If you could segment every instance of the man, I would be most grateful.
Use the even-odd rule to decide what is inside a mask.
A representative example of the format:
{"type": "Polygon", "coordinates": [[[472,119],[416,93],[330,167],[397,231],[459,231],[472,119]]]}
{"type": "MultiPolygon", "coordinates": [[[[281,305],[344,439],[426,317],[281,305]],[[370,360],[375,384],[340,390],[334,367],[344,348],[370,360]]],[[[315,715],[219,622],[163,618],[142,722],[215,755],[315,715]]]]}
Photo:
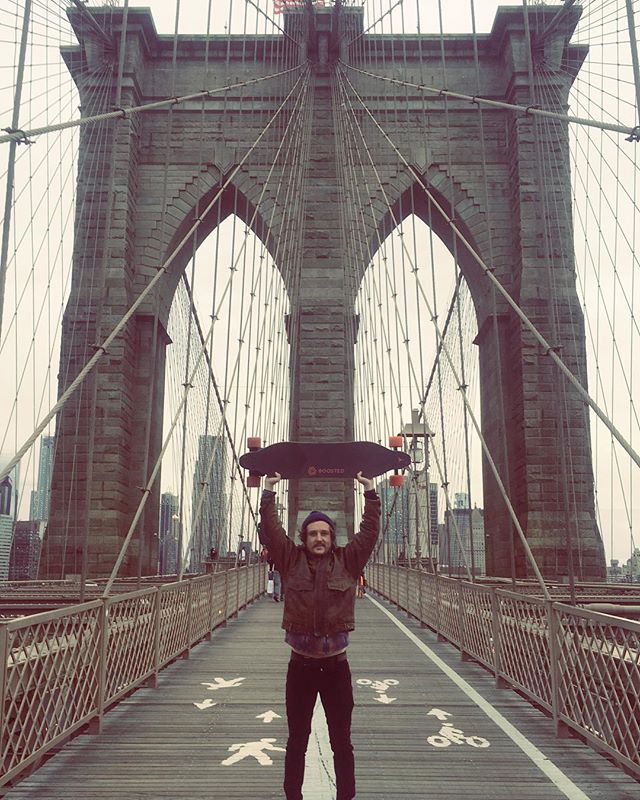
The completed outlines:
{"type": "Polygon", "coordinates": [[[276,511],[274,487],[282,477],[278,473],[266,479],[260,507],[262,537],[286,585],[285,602],[282,627],[286,630],[285,639],[292,649],[287,675],[286,698],[288,737],[285,760],[284,790],[287,800],[302,800],[305,757],[316,698],[319,693],[325,712],[334,759],[338,800],[352,800],[355,796],[354,756],[351,741],[351,722],[353,699],[350,670],[346,654],[350,631],[354,629],[356,583],[375,545],[379,533],[380,503],[373,481],[358,473],[357,480],[364,488],[365,506],[359,534],[344,547],[336,547],[335,522],[323,512],[312,511],[302,523],[300,535],[303,545],[296,545],[285,533],[276,511]]]}

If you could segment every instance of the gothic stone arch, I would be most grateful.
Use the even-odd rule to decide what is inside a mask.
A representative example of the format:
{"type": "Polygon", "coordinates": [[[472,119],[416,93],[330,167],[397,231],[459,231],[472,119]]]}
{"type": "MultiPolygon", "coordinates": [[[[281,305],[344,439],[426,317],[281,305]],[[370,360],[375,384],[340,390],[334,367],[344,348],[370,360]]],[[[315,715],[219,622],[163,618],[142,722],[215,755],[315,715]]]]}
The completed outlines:
{"type": "MultiPolygon", "coordinates": [[[[345,246],[350,246],[363,274],[378,234],[389,229],[388,202],[406,210],[410,196],[416,213],[427,219],[424,195],[416,189],[416,175],[439,195],[485,259],[546,336],[551,336],[549,274],[559,291],[559,330],[565,360],[586,383],[583,322],[574,284],[570,219],[542,219],[556,204],[543,199],[570,197],[566,128],[537,130],[532,118],[502,110],[483,111],[485,161],[477,144],[479,114],[473,105],[447,100],[452,137],[446,142],[443,97],[409,96],[399,87],[395,100],[400,111],[413,104],[396,130],[389,114],[384,127],[411,162],[413,172],[406,171],[390,148],[375,147],[374,158],[388,196],[382,199],[371,175],[366,206],[377,209],[362,240],[345,245],[341,232],[342,216],[358,213],[339,192],[330,80],[338,55],[348,61],[348,47],[330,34],[332,9],[316,9],[315,39],[300,43],[300,59],[312,58],[312,148],[303,233],[304,265],[295,290],[290,337],[296,341],[291,366],[290,438],[344,440],[353,438],[353,303],[357,287],[344,285],[345,246]],[[564,166],[553,185],[538,186],[535,136],[542,136],[564,166]],[[553,233],[549,249],[543,246],[544,226],[553,233]]],[[[172,236],[177,236],[197,203],[240,159],[257,134],[260,118],[243,113],[241,125],[221,127],[220,102],[207,99],[203,121],[211,147],[203,159],[197,135],[202,106],[173,109],[169,173],[164,174],[168,112],[141,114],[114,124],[107,148],[97,153],[87,132],[82,135],[74,287],[65,318],[62,389],[77,370],[96,329],[96,307],[85,306],[89,249],[108,253],[103,311],[105,329],[121,315],[156,268],[172,236]],[[107,242],[96,196],[82,193],[96,159],[113,164],[113,217],[107,242]],[[171,202],[162,208],[165,180],[171,202]]],[[[464,255],[460,261],[471,286],[478,315],[483,429],[511,491],[526,534],[547,577],[565,574],[566,564],[556,562],[557,541],[564,541],[566,524],[559,487],[571,491],[577,503],[578,571],[585,578],[601,578],[605,572],[602,545],[595,523],[588,418],[580,401],[570,393],[567,438],[573,475],[567,488],[559,466],[557,374],[511,312],[499,301],[495,310],[485,281],[464,255]],[[496,409],[505,406],[506,432],[496,409]],[[500,362],[509,370],[508,379],[498,371],[500,362]]],[[[48,549],[49,563],[61,562],[65,544],[77,553],[83,523],[81,514],[65,529],[66,510],[89,508],[89,573],[100,574],[110,568],[138,501],[143,459],[136,408],[146,408],[147,392],[153,392],[155,412],[149,460],[158,452],[161,424],[163,363],[150,370],[144,356],[158,324],[148,308],[137,315],[97,373],[99,405],[91,497],[84,496],[87,465],[72,460],[86,451],[87,429],[82,413],[84,394],[60,414],[48,549]]],[[[480,94],[527,106],[530,98],[522,8],[500,8],[491,33],[479,38],[480,94]]],[[[171,65],[171,37],[158,37],[147,10],[130,10],[122,106],[138,105],[163,95],[171,65]]],[[[380,36],[373,51],[372,72],[396,76],[401,65],[412,82],[434,85],[442,63],[438,38],[406,36],[403,42],[380,36]]],[[[568,44],[580,11],[570,8],[543,47],[545,88],[556,91],[563,109],[572,79],[585,57],[585,49],[568,44]]],[[[290,532],[305,511],[320,507],[335,515],[342,530],[353,530],[352,487],[301,482],[290,484],[290,532]]],[[[488,570],[495,575],[508,575],[511,530],[491,479],[485,474],[485,510],[488,570]]],[[[224,47],[210,48],[208,87],[274,71],[274,63],[241,60],[247,41],[224,38],[224,47]]],[[[446,39],[448,90],[468,93],[475,80],[474,41],[469,35],[446,39]]],[[[64,54],[80,85],[84,113],[91,113],[91,80],[80,76],[106,57],[70,11],[81,46],[64,54]]],[[[177,93],[185,94],[202,89],[203,38],[181,36],[177,93]]],[[[241,172],[234,188],[249,203],[255,202],[267,167],[251,167],[241,172]]],[[[146,523],[141,569],[154,571],[153,520],[146,523]]],[[[367,76],[350,76],[363,96],[378,97],[379,89],[367,76]]],[[[119,10],[95,9],[119,41],[119,10]]],[[[133,548],[124,570],[129,575],[138,569],[138,551],[133,548]]],[[[358,9],[343,9],[353,30],[361,26],[358,9]]],[[[555,14],[555,8],[533,7],[529,15],[555,14]]],[[[264,219],[259,234],[273,248],[264,219]]],[[[517,553],[517,572],[526,575],[527,567],[517,553]]],[[[431,218],[446,242],[446,225],[431,218]]]]}

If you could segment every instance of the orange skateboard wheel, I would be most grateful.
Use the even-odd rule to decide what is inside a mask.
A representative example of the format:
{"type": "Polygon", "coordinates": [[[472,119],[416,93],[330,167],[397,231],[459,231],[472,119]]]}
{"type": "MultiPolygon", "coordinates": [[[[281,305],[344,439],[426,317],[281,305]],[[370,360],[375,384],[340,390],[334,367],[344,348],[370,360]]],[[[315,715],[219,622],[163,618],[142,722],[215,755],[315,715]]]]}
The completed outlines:
{"type": "Polygon", "coordinates": [[[261,477],[259,476],[249,475],[246,480],[246,484],[248,488],[259,488],[261,484],[261,477]]]}
{"type": "Polygon", "coordinates": [[[405,479],[403,475],[396,474],[389,476],[389,485],[393,487],[403,487],[405,479]]]}
{"type": "Polygon", "coordinates": [[[255,450],[261,448],[261,437],[248,437],[247,442],[247,446],[249,450],[255,450]]]}
{"type": "Polygon", "coordinates": [[[389,448],[397,448],[402,447],[403,443],[403,436],[389,436],[389,448]]]}

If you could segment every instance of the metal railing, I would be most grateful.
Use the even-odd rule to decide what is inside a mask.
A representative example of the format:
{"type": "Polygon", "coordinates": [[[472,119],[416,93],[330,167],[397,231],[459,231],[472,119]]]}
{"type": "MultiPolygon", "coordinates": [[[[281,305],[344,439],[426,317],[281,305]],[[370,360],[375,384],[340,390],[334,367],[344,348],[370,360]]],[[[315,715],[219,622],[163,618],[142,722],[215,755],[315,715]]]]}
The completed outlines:
{"type": "Polygon", "coordinates": [[[193,644],[210,636],[211,632],[265,591],[267,574],[263,565],[258,564],[119,595],[0,623],[0,657],[3,668],[0,674],[0,750],[1,760],[0,785],[37,763],[45,754],[88,723],[99,732],[105,711],[142,684],[155,684],[159,670],[180,656],[187,656],[193,644]]]}
{"type": "Polygon", "coordinates": [[[556,734],[560,735],[563,725],[575,731],[599,751],[607,753],[615,761],[640,777],[640,624],[608,615],[497,588],[483,586],[402,567],[376,564],[368,568],[368,581],[373,589],[459,648],[464,658],[472,658],[494,673],[497,685],[513,687],[547,710],[554,720],[556,734]]]}

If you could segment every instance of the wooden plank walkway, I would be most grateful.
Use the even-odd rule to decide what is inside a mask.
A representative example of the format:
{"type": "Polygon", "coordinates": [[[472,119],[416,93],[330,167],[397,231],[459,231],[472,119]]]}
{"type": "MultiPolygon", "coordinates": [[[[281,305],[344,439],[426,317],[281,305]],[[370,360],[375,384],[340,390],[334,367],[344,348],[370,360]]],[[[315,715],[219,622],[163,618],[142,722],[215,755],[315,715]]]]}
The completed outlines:
{"type": "MultiPolygon", "coordinates": [[[[461,661],[457,651],[385,604],[369,597],[357,603],[358,630],[351,636],[350,657],[356,702],[353,726],[359,800],[514,800],[640,800],[640,784],[576,739],[554,739],[551,721],[512,691],[495,688],[492,677],[476,664],[461,661]]],[[[283,697],[288,652],[280,627],[282,606],[264,598],[192,652],[190,659],[176,662],[161,673],[157,689],[141,689],[108,714],[101,735],[81,735],[69,743],[41,769],[3,795],[8,800],[241,800],[281,800],[286,724],[283,697]],[[232,747],[266,739],[265,748],[254,752],[267,763],[261,765],[251,752],[232,747]]],[[[335,797],[332,762],[325,727],[317,715],[308,756],[304,800],[331,800],[335,797]]]]}

